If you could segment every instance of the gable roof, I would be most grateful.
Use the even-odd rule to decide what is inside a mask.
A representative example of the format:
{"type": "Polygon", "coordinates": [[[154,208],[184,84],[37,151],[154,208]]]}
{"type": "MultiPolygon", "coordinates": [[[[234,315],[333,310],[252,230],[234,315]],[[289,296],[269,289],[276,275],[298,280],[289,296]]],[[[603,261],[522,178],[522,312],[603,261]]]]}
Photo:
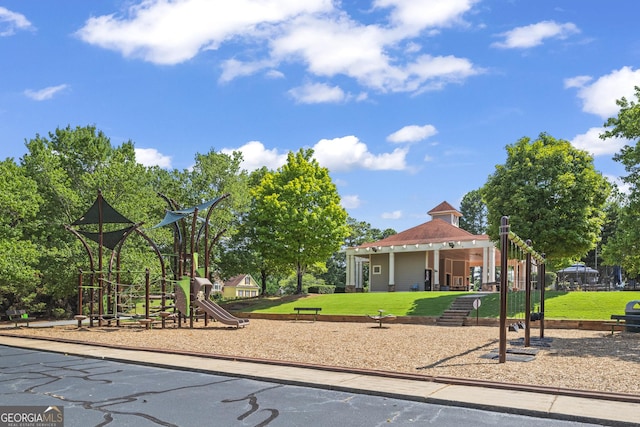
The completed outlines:
{"type": "Polygon", "coordinates": [[[442,243],[443,241],[458,240],[462,241],[479,240],[489,240],[488,235],[475,235],[467,231],[453,225],[441,219],[437,218],[417,226],[375,242],[364,243],[359,247],[389,246],[393,245],[435,243],[442,243]]]}
{"type": "Polygon", "coordinates": [[[253,282],[248,285],[244,284],[244,279],[249,276],[250,278],[250,274],[241,274],[231,278],[224,282],[224,286],[227,287],[236,287],[240,285],[245,286],[256,286],[258,285],[253,285],[253,282]]]}
{"type": "Polygon", "coordinates": [[[426,213],[429,215],[447,213],[452,213],[456,216],[461,217],[462,215],[459,211],[452,206],[452,205],[445,201],[441,202],[440,204],[426,213]]]}

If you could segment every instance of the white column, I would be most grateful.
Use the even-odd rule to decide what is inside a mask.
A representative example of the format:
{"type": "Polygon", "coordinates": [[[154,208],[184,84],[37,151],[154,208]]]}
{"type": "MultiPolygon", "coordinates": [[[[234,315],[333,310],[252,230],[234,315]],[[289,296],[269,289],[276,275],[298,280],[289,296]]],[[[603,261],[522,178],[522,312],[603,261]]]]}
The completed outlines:
{"type": "Polygon", "coordinates": [[[345,286],[350,286],[354,284],[353,270],[354,256],[348,253],[346,255],[346,271],[345,286]]]}
{"type": "Polygon", "coordinates": [[[440,275],[439,268],[440,263],[439,260],[439,250],[435,248],[434,253],[434,262],[433,260],[434,267],[433,265],[432,289],[435,289],[435,287],[439,287],[439,273],[440,275]]]}
{"type": "Polygon", "coordinates": [[[496,262],[495,256],[496,254],[496,250],[495,246],[491,246],[489,249],[489,278],[490,282],[495,282],[496,280],[496,266],[495,262],[496,262]]]}
{"type": "Polygon", "coordinates": [[[389,285],[394,285],[395,283],[395,257],[393,252],[389,252],[389,285]]]}
{"type": "Polygon", "coordinates": [[[489,256],[488,257],[489,248],[484,246],[483,250],[483,254],[482,275],[482,284],[485,284],[491,281],[489,279],[490,275],[489,256]]]}

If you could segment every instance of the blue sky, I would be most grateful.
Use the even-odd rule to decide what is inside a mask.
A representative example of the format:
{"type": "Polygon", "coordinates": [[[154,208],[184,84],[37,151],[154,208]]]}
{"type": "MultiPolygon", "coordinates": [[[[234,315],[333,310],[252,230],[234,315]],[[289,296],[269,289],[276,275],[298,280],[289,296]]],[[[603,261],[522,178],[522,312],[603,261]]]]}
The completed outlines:
{"type": "Polygon", "coordinates": [[[615,181],[625,170],[611,159],[626,141],[601,141],[598,137],[606,118],[617,114],[616,98],[632,99],[634,85],[640,85],[640,34],[637,30],[640,3],[636,0],[523,0],[501,1],[467,0],[233,0],[60,1],[4,0],[0,5],[0,158],[20,158],[25,152],[24,141],[60,127],[95,125],[117,145],[129,140],[135,142],[138,162],[170,168],[189,169],[197,152],[242,150],[247,171],[265,165],[273,169],[283,165],[287,152],[312,147],[319,162],[330,170],[348,214],[377,228],[403,230],[429,220],[427,211],[445,200],[457,207],[465,193],[480,187],[506,157],[505,146],[525,137],[536,138],[542,131],[594,153],[596,168],[615,181]]]}

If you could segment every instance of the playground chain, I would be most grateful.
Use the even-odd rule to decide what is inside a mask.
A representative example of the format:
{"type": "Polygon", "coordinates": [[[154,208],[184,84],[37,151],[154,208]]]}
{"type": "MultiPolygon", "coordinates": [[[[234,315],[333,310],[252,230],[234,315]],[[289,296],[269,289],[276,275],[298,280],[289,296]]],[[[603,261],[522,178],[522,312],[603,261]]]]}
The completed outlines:
{"type": "MultiPolygon", "coordinates": [[[[498,349],[499,340],[497,327],[448,327],[389,323],[380,328],[374,323],[287,321],[252,319],[250,327],[240,329],[230,328],[217,322],[209,323],[206,328],[203,321],[196,322],[193,328],[176,328],[158,329],[97,327],[77,329],[73,326],[46,328],[9,328],[0,330],[4,334],[60,339],[120,346],[191,351],[214,354],[316,364],[321,365],[462,378],[616,393],[640,394],[640,386],[636,374],[640,360],[640,334],[582,330],[564,329],[547,329],[544,336],[552,340],[549,347],[541,347],[532,362],[500,362],[482,357],[498,349]]],[[[524,334],[509,332],[510,341],[517,341],[524,334]]],[[[531,329],[532,337],[537,333],[537,329],[531,329]]]]}

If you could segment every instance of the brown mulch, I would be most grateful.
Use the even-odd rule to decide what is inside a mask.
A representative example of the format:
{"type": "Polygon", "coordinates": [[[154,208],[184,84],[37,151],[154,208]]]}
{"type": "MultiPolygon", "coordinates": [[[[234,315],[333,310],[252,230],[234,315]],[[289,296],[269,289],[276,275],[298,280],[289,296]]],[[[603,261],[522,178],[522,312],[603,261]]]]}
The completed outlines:
{"type": "MultiPolygon", "coordinates": [[[[388,323],[381,328],[375,323],[349,323],[250,319],[250,324],[244,329],[231,328],[212,321],[206,328],[201,320],[192,330],[187,327],[159,329],[97,327],[77,329],[73,326],[46,328],[3,329],[3,334],[11,334],[75,340],[91,343],[194,351],[207,353],[386,371],[495,381],[503,382],[640,395],[640,382],[636,376],[640,367],[640,333],[592,331],[569,329],[545,329],[545,338],[551,339],[548,347],[534,347],[540,349],[531,362],[509,361],[501,365],[497,360],[483,358],[499,348],[499,328],[480,326],[450,327],[388,323]]],[[[514,341],[524,338],[524,332],[509,332],[510,349],[523,348],[514,341]]],[[[540,331],[532,328],[531,336],[535,345],[540,331]]]]}

